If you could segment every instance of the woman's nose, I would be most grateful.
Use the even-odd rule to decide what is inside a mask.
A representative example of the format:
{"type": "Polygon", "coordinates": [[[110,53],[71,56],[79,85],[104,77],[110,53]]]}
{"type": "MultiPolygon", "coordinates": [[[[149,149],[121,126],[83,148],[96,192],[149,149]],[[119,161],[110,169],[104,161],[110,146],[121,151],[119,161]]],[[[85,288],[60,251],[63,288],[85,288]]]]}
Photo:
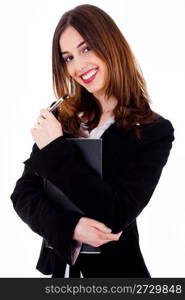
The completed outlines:
{"type": "Polygon", "coordinates": [[[82,73],[87,71],[88,66],[87,62],[83,61],[83,59],[80,60],[80,59],[74,63],[74,72],[76,76],[80,76],[82,73]]]}

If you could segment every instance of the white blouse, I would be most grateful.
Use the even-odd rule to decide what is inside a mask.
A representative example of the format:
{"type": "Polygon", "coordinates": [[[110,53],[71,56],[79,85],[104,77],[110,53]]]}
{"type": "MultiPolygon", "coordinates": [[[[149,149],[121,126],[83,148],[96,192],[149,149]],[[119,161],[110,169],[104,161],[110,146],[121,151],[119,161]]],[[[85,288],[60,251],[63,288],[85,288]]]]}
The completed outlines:
{"type": "MultiPolygon", "coordinates": [[[[97,127],[93,129],[92,129],[90,133],[88,133],[88,137],[86,138],[91,139],[99,139],[101,137],[105,130],[109,128],[111,124],[115,123],[115,118],[116,117],[112,116],[100,127],[97,127]]],[[[82,131],[83,129],[86,133],[88,131],[86,130],[84,125],[82,122],[82,131]]]]}

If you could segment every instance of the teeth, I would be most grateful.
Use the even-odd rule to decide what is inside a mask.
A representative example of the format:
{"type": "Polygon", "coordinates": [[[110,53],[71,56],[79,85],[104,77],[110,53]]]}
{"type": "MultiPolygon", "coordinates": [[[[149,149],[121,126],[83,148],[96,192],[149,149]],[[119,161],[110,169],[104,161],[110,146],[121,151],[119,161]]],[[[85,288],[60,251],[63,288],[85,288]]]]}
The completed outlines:
{"type": "Polygon", "coordinates": [[[87,74],[83,76],[81,77],[86,80],[92,77],[97,71],[98,70],[93,70],[87,74]]]}

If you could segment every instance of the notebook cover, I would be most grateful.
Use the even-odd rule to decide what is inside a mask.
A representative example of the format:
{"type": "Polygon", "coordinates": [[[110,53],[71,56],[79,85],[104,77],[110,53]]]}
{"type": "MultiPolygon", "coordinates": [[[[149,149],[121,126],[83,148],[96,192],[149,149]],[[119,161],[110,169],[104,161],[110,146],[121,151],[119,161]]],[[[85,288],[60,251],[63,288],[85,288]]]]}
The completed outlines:
{"type": "MultiPolygon", "coordinates": [[[[102,176],[102,139],[91,139],[81,138],[83,139],[68,138],[69,141],[80,151],[83,158],[89,166],[93,169],[101,176],[102,176]]],[[[99,247],[94,247],[87,244],[82,244],[82,247],[80,253],[93,254],[97,254],[101,252],[99,247]]]]}
{"type": "MultiPolygon", "coordinates": [[[[102,176],[102,139],[96,139],[76,138],[66,138],[76,149],[76,151],[79,151],[79,154],[84,160],[98,175],[102,176]]],[[[84,213],[81,209],[68,198],[61,190],[48,180],[44,180],[45,187],[45,191],[47,191],[47,197],[54,199],[55,202],[63,206],[66,210],[71,211],[75,211],[79,213],[84,213]]],[[[99,247],[93,247],[89,245],[80,243],[76,241],[73,241],[72,252],[72,264],[74,264],[78,256],[79,252],[84,253],[90,253],[95,254],[101,252],[99,247]]]]}

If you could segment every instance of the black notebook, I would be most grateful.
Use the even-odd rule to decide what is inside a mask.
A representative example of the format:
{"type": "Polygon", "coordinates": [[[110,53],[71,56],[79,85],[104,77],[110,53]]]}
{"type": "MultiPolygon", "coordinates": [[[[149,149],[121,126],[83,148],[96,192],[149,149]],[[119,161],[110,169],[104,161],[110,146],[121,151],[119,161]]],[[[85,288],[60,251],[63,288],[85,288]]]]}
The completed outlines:
{"type": "MultiPolygon", "coordinates": [[[[102,139],[87,139],[85,138],[81,139],[69,138],[67,139],[75,146],[89,166],[93,169],[101,176],[102,176],[102,139]]],[[[97,254],[101,253],[100,248],[101,247],[94,247],[87,244],[82,244],[82,247],[80,253],[93,254],[97,254]]]]}
{"type": "MultiPolygon", "coordinates": [[[[79,153],[79,154],[84,160],[98,175],[102,176],[102,139],[97,139],[75,138],[65,138],[69,142],[73,144],[73,145],[79,153]]],[[[63,206],[66,210],[70,211],[74,211],[85,214],[84,212],[65,195],[62,190],[57,187],[48,180],[45,180],[45,191],[47,191],[47,196],[52,199],[59,204],[63,206]]],[[[74,264],[79,253],[97,254],[101,253],[100,247],[93,247],[89,245],[85,244],[78,243],[78,242],[74,240],[72,248],[72,264],[74,264]]]]}

